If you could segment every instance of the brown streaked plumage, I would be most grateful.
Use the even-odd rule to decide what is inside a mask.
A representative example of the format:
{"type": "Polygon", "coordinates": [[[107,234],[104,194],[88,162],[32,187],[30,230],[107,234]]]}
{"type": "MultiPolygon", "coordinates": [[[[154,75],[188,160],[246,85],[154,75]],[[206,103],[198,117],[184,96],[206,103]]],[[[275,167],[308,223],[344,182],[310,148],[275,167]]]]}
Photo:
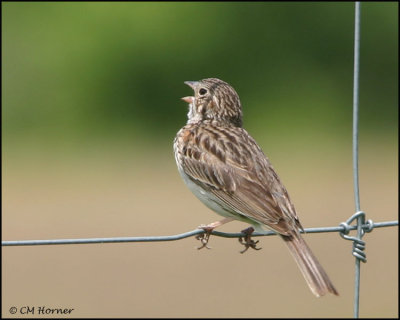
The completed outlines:
{"type": "Polygon", "coordinates": [[[266,227],[280,234],[290,250],[312,292],[317,296],[322,296],[328,292],[339,295],[323,269],[299,233],[302,228],[295,209],[285,188],[268,159],[256,142],[242,127],[242,110],[239,97],[234,89],[224,81],[214,78],[202,80],[185,82],[195,91],[194,97],[189,96],[181,99],[189,103],[188,123],[178,132],[174,142],[174,151],[179,172],[191,191],[208,207],[226,218],[224,222],[210,224],[211,228],[233,219],[249,223],[259,230],[266,227]]]}

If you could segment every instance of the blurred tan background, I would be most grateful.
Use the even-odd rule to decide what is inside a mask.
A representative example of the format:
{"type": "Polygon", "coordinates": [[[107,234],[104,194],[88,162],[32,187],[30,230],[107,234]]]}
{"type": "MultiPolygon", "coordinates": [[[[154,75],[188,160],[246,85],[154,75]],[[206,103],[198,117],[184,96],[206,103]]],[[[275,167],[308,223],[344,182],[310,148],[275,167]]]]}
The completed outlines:
{"type": "MultiPolygon", "coordinates": [[[[182,81],[218,77],[232,84],[241,96],[245,126],[269,157],[292,197],[304,227],[336,226],[354,213],[351,145],[354,7],[351,3],[6,3],[2,7],[3,31],[2,203],[3,240],[173,235],[191,230],[220,218],[201,204],[184,185],[176,169],[172,149],[174,135],[186,121],[187,106],[179,98],[191,92],[182,81]]],[[[15,247],[2,247],[2,317],[11,317],[10,307],[74,308],[71,317],[351,317],[353,308],[354,266],[350,243],[334,233],[304,235],[340,292],[340,297],[314,298],[282,241],[276,237],[259,238],[262,250],[240,254],[241,247],[236,239],[210,238],[211,250],[197,250],[198,242],[193,238],[173,242],[15,247]]],[[[362,3],[360,103],[360,185],[361,207],[374,222],[398,219],[398,39],[397,3],[362,3]]],[[[398,230],[392,227],[376,229],[365,237],[368,262],[361,269],[360,317],[396,317],[398,313],[398,230]]],[[[219,230],[237,232],[247,226],[233,221],[219,230]]]]}

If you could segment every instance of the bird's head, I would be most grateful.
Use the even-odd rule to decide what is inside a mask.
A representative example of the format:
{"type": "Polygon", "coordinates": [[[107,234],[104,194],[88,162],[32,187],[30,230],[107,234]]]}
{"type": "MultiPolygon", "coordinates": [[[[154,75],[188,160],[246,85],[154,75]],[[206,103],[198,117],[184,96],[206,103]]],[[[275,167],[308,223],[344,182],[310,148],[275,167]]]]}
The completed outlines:
{"type": "Polygon", "coordinates": [[[238,127],[242,127],[242,110],[239,97],[235,90],[227,83],[217,78],[208,78],[197,81],[186,81],[185,83],[194,90],[194,96],[183,97],[182,99],[189,104],[188,122],[190,123],[208,120],[214,120],[229,125],[233,125],[238,127]]]}

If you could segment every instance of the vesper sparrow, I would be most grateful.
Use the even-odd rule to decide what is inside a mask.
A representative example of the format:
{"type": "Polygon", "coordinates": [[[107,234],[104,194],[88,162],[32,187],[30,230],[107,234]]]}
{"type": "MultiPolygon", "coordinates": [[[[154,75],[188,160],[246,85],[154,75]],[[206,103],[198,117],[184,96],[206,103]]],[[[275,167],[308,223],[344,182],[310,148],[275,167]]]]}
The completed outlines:
{"type": "MultiPolygon", "coordinates": [[[[182,98],[185,102],[189,103],[188,122],[178,133],[174,141],[174,151],[178,169],[184,181],[189,188],[205,205],[226,218],[202,227],[209,233],[216,227],[224,223],[234,220],[246,222],[254,226],[259,231],[266,227],[278,233],[287,245],[312,292],[319,297],[329,292],[338,295],[328,276],[300,234],[298,229],[303,229],[300,223],[295,209],[284,186],[267,158],[256,142],[242,126],[242,109],[238,94],[227,82],[214,78],[210,78],[197,81],[184,82],[194,90],[194,95],[182,98]]],[[[255,248],[255,242],[248,237],[245,246],[255,248]]],[[[207,236],[204,245],[209,240],[207,236]]]]}

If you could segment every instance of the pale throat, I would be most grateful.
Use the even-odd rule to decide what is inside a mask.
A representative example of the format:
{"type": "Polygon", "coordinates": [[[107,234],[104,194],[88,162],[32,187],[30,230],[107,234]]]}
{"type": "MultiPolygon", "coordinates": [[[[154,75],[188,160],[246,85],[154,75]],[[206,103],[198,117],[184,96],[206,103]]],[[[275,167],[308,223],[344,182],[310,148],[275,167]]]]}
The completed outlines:
{"type": "Polygon", "coordinates": [[[187,124],[196,123],[203,120],[203,115],[198,113],[196,109],[195,101],[193,101],[193,102],[189,104],[189,110],[187,115],[188,119],[187,124]]]}

